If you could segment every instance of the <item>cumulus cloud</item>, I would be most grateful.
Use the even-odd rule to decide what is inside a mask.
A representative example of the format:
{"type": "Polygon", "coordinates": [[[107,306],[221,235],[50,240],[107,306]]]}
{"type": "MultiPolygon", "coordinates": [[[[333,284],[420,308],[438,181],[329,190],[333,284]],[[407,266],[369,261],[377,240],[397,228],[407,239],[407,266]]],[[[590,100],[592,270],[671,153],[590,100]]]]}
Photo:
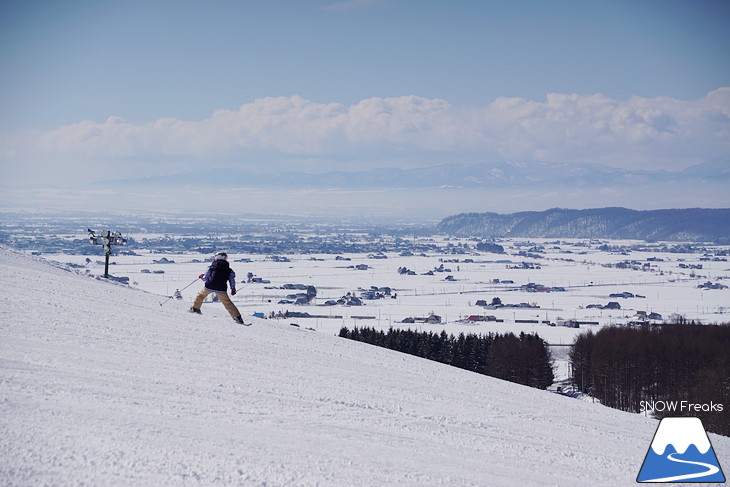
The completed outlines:
{"type": "Polygon", "coordinates": [[[317,103],[297,96],[261,98],[243,105],[236,110],[219,110],[203,121],[163,119],[147,123],[132,123],[113,116],[102,122],[83,121],[43,133],[30,133],[1,143],[5,160],[84,161],[104,162],[150,160],[161,157],[213,161],[219,158],[243,160],[251,154],[288,158],[368,161],[371,166],[384,166],[383,161],[414,159],[423,164],[472,160],[514,159],[565,162],[600,162],[619,167],[680,169],[692,164],[730,153],[730,88],[725,86],[698,100],[686,101],[662,97],[615,100],[602,95],[552,94],[539,101],[517,98],[499,98],[485,106],[458,108],[443,100],[410,96],[365,99],[350,106],[337,103],[317,103]]]}
{"type": "Polygon", "coordinates": [[[714,157],[728,153],[730,145],[727,135],[730,125],[730,88],[721,88],[696,101],[684,101],[661,97],[651,99],[636,97],[622,102],[600,95],[578,95],[550,94],[545,101],[539,102],[516,98],[499,98],[480,112],[479,124],[483,134],[490,135],[504,157],[542,159],[571,162],[577,160],[603,162],[615,165],[646,165],[650,167],[658,162],[683,166],[689,161],[714,157]]]}

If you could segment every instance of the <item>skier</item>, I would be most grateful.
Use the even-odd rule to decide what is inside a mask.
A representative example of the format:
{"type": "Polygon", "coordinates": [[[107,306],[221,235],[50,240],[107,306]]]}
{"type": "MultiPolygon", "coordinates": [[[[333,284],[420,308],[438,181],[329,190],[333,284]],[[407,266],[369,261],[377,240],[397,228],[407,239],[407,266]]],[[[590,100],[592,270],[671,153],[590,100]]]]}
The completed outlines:
{"type": "Polygon", "coordinates": [[[201,274],[199,278],[204,279],[205,286],[198,294],[192,306],[189,311],[193,313],[201,314],[201,307],[204,300],[210,293],[214,293],[222,303],[233,319],[235,321],[240,324],[244,324],[241,315],[239,311],[231,300],[227,293],[227,285],[230,284],[231,291],[231,295],[236,295],[235,280],[235,272],[231,269],[227,260],[227,254],[224,252],[219,252],[215,254],[213,263],[211,264],[205,274],[201,274]]]}

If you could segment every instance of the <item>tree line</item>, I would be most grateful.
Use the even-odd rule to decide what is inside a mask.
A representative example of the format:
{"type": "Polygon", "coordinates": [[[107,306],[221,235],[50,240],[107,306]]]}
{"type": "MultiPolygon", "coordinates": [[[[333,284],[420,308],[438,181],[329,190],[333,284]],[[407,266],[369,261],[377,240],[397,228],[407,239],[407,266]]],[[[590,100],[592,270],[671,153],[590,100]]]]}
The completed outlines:
{"type": "Polygon", "coordinates": [[[676,410],[669,410],[662,404],[663,411],[652,408],[658,418],[669,416],[695,416],[700,418],[707,430],[730,436],[730,325],[667,324],[660,326],[635,328],[607,327],[595,333],[589,331],[576,337],[570,352],[571,378],[577,388],[601,401],[605,405],[626,411],[639,412],[647,410],[647,402],[675,402],[676,410]]]}
{"type": "Polygon", "coordinates": [[[479,373],[544,390],[553,383],[554,377],[552,359],[547,343],[536,334],[493,334],[481,335],[461,333],[457,336],[449,335],[444,331],[440,333],[414,331],[410,329],[402,329],[390,328],[387,332],[367,327],[349,329],[343,326],[338,336],[409,354],[479,373]]]}

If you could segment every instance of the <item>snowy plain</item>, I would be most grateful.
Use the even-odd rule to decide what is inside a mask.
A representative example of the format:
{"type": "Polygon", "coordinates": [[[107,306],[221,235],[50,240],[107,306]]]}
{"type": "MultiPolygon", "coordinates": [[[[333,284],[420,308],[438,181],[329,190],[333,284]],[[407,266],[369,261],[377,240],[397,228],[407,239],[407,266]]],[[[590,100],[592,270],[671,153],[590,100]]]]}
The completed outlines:
{"type": "MultiPolygon", "coordinates": [[[[406,256],[391,252],[376,257],[366,254],[286,254],[286,261],[277,261],[268,255],[231,253],[229,260],[237,274],[238,294],[232,298],[244,316],[287,312],[309,313],[314,318],[296,318],[283,321],[335,335],[341,327],[367,326],[387,330],[390,326],[453,334],[468,333],[536,333],[552,345],[558,380],[568,377],[567,350],[577,334],[611,324],[624,324],[637,319],[638,312],[659,313],[665,320],[674,314],[705,323],[730,322],[730,289],[702,289],[697,286],[708,281],[730,286],[730,265],[726,257],[708,258],[702,253],[654,251],[606,252],[598,249],[604,243],[623,248],[646,243],[637,241],[587,241],[583,239],[503,239],[504,254],[473,251],[473,240],[441,236],[419,237],[442,251],[406,256]],[[357,296],[373,287],[391,287],[394,299],[363,300],[363,306],[322,306],[325,302],[338,299],[348,293],[357,296]],[[289,295],[300,291],[280,289],[287,284],[313,285],[317,290],[317,298],[307,305],[278,304],[289,295]],[[487,309],[476,304],[480,300],[490,302],[496,296],[505,304],[526,304],[535,307],[509,307],[487,309]],[[529,283],[566,289],[559,292],[528,292],[520,287],[529,283]],[[442,320],[441,324],[402,323],[408,317],[423,318],[437,314],[442,320]],[[546,320],[555,325],[559,320],[578,320],[595,324],[583,324],[579,329],[545,325],[546,320]],[[597,309],[589,305],[605,305],[612,301],[620,303],[621,309],[597,309]],[[463,254],[450,254],[447,249],[470,245],[472,250],[463,254]],[[493,317],[500,321],[467,321],[473,315],[493,317]],[[637,298],[611,298],[609,294],[631,292],[637,298]],[[246,283],[249,272],[268,283],[246,283]],[[637,263],[628,268],[617,268],[618,263],[629,261],[637,263]],[[540,247],[540,253],[519,254],[532,247],[540,247]],[[398,268],[409,268],[415,275],[398,274],[398,268]],[[357,265],[367,266],[367,270],[355,270],[357,265]],[[443,265],[444,272],[432,272],[443,265]],[[519,268],[524,262],[529,268],[519,268]]],[[[137,255],[113,255],[110,273],[129,278],[131,286],[168,297],[180,288],[183,301],[190,304],[202,285],[194,280],[210,264],[210,256],[198,253],[169,254],[137,249],[137,255]],[[164,259],[175,263],[154,263],[164,259]]],[[[82,266],[84,271],[94,275],[103,275],[104,265],[98,253],[94,255],[47,254],[46,259],[82,266]]],[[[709,250],[727,253],[728,246],[711,246],[709,250]]],[[[155,235],[132,235],[138,242],[155,235]]]]}
{"type": "MultiPolygon", "coordinates": [[[[82,275],[57,263],[0,248],[0,484],[12,486],[67,485],[422,486],[632,486],[659,422],[653,419],[506,382],[340,338],[322,325],[314,332],[285,321],[248,318],[253,327],[234,325],[220,304],[205,304],[202,317],[185,313],[197,285],[181,300],[162,301],[172,290],[136,289],[82,275]]],[[[393,299],[392,316],[432,311],[434,294],[424,293],[429,297],[403,311],[393,299]]],[[[730,438],[709,435],[721,465],[730,464],[730,438]]],[[[243,290],[239,304],[252,311],[266,311],[267,300],[243,290]]],[[[187,283],[206,267],[198,263],[181,270],[172,287],[187,283]]],[[[473,300],[472,294],[441,295],[444,304],[473,300]]],[[[320,270],[321,262],[312,261],[302,279],[320,270]]],[[[378,283],[365,273],[362,282],[378,283]]],[[[448,327],[470,327],[452,322],[448,327]]]]}
{"type": "MultiPolygon", "coordinates": [[[[379,260],[365,254],[326,254],[286,255],[287,261],[280,262],[262,254],[231,254],[229,260],[237,275],[239,294],[233,300],[247,311],[268,313],[287,309],[277,302],[294,291],[272,290],[287,283],[313,285],[318,289],[317,299],[307,306],[288,306],[289,310],[321,315],[343,316],[341,320],[312,321],[313,327],[336,331],[341,325],[352,326],[356,321],[350,317],[367,316],[373,320],[367,326],[388,327],[410,316],[425,316],[433,312],[441,316],[449,334],[473,330],[474,323],[465,324],[461,321],[471,315],[493,315],[510,325],[519,320],[555,321],[562,318],[598,322],[602,325],[629,322],[638,311],[657,312],[667,318],[674,313],[707,323],[730,321],[730,290],[709,290],[696,287],[707,281],[730,285],[730,261],[703,260],[702,253],[632,252],[624,255],[597,250],[600,243],[588,246],[584,240],[562,240],[560,245],[533,239],[532,243],[542,248],[539,258],[520,256],[518,252],[527,248],[522,240],[502,241],[506,254],[474,252],[462,254],[434,253],[406,256],[389,253],[379,260]],[[398,299],[363,301],[366,306],[325,308],[321,306],[325,301],[339,298],[348,292],[358,295],[372,286],[392,288],[398,299]],[[506,308],[491,310],[476,306],[477,300],[490,300],[497,295],[506,304],[531,303],[540,308],[506,308]],[[563,292],[526,292],[519,287],[530,282],[564,288],[563,292]],[[604,304],[617,300],[623,307],[619,310],[589,309],[588,304],[604,304]],[[643,270],[615,268],[621,261],[634,261],[646,266],[643,270]],[[640,297],[625,299],[610,298],[609,294],[628,291],[640,297]],[[246,283],[247,272],[270,283],[246,283]],[[397,272],[402,266],[414,271],[416,275],[402,275],[397,272]],[[425,275],[441,265],[446,271],[425,275]],[[514,268],[523,263],[534,265],[529,269],[514,268]],[[368,270],[354,270],[357,265],[366,265],[368,270]],[[686,269],[690,266],[701,266],[700,270],[686,269]]],[[[139,251],[137,256],[113,255],[110,274],[129,277],[132,286],[167,297],[187,285],[210,264],[210,256],[198,253],[171,254],[139,251]],[[168,259],[176,264],[155,264],[159,259],[168,259]]],[[[88,273],[103,275],[103,258],[99,255],[48,254],[45,258],[84,266],[88,273]]],[[[540,330],[547,340],[557,343],[571,343],[576,332],[523,326],[524,331],[540,330]]],[[[443,248],[473,241],[443,238],[428,239],[443,248]]],[[[183,299],[191,301],[200,288],[197,284],[182,291],[183,299]]],[[[476,324],[504,332],[498,323],[476,324]]],[[[634,241],[612,241],[617,245],[631,245],[634,241]]],[[[727,252],[728,246],[714,246],[727,252]]]]}

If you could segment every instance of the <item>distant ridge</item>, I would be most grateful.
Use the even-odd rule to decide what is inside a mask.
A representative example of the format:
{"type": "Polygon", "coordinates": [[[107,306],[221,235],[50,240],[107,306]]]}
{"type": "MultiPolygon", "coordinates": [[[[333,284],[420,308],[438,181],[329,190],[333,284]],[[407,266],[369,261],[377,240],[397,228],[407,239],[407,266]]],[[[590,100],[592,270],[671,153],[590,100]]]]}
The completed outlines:
{"type": "Polygon", "coordinates": [[[465,213],[445,218],[437,226],[437,230],[443,233],[459,236],[502,237],[594,238],[653,240],[730,243],[730,209],[670,209],[643,211],[613,207],[581,210],[555,208],[540,212],[522,212],[510,214],[484,213],[465,213]]]}
{"type": "Polygon", "coordinates": [[[266,173],[256,173],[233,168],[202,169],[191,171],[160,175],[139,179],[127,179],[96,182],[93,187],[111,187],[158,186],[178,187],[186,185],[223,187],[292,188],[365,189],[402,188],[478,188],[482,189],[540,187],[547,185],[577,188],[630,187],[694,181],[726,182],[730,177],[730,156],[695,165],[681,171],[621,169],[593,163],[505,162],[455,163],[408,169],[389,167],[317,173],[290,171],[266,173]],[[225,178],[220,177],[221,172],[226,174],[225,178]]]}

